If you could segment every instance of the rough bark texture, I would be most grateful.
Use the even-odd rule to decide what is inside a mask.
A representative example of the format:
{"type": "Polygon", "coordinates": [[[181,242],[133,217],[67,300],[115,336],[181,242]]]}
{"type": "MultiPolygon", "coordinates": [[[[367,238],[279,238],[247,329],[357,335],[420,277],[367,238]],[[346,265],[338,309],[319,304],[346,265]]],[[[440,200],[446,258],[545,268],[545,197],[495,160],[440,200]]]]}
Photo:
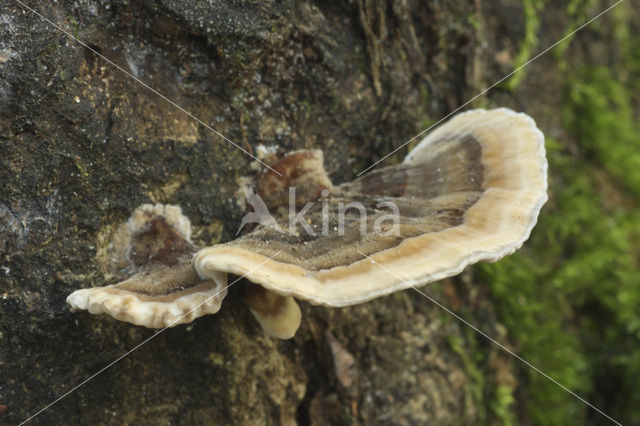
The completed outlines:
{"type": "MultiPolygon", "coordinates": [[[[384,1],[288,2],[212,1],[90,1],[26,2],[70,33],[251,153],[259,143],[283,149],[322,148],[331,178],[337,183],[347,180],[606,7],[604,2],[384,1]]],[[[107,245],[115,229],[139,205],[146,202],[178,203],[194,225],[196,243],[206,245],[232,239],[243,213],[237,198],[240,178],[252,175],[249,156],[12,0],[0,0],[0,423],[16,423],[24,420],[154,334],[151,330],[68,310],[64,298],[75,289],[106,284],[107,245]]],[[[565,419],[599,423],[604,419],[557,388],[536,375],[416,292],[408,291],[352,308],[329,310],[302,303],[303,325],[292,341],[276,341],[263,334],[239,298],[242,282],[232,287],[220,313],[161,333],[31,420],[37,424],[445,424],[563,423],[565,419]],[[353,369],[336,368],[353,359],[353,369]],[[560,395],[548,402],[538,395],[560,395]]],[[[550,338],[525,325],[549,320],[580,342],[577,353],[598,353],[577,371],[557,338],[551,367],[556,377],[622,421],[634,419],[632,396],[615,393],[640,372],[617,367],[637,361],[638,326],[620,331],[619,340],[631,343],[614,355],[596,343],[607,333],[606,320],[618,331],[637,316],[611,318],[599,295],[576,302],[571,293],[547,311],[509,309],[512,298],[523,306],[543,302],[519,299],[499,284],[564,287],[549,275],[574,257],[575,240],[591,222],[574,218],[580,232],[555,233],[552,219],[535,229],[532,246],[516,256],[517,272],[511,272],[509,263],[469,270],[459,277],[428,287],[427,292],[495,338],[534,360],[543,371],[549,364],[527,337],[550,338]],[[606,324],[585,336],[576,331],[591,311],[606,324]],[[546,258],[546,250],[553,245],[565,249],[546,258]],[[607,360],[620,354],[629,356],[616,364],[607,360]],[[571,379],[585,373],[585,383],[571,379]]],[[[519,75],[473,102],[471,106],[508,106],[532,114],[546,134],[558,140],[550,146],[552,183],[549,218],[565,218],[563,198],[580,172],[596,176],[597,191],[584,201],[619,213],[612,228],[621,234],[620,251],[631,253],[625,272],[638,262],[638,249],[629,239],[640,235],[631,218],[639,217],[633,194],[638,194],[637,145],[621,156],[587,140],[591,133],[579,118],[593,111],[571,84],[574,69],[637,60],[619,41],[639,46],[627,17],[639,7],[629,2],[624,12],[608,15],[571,45],[541,58],[519,75]]],[[[615,80],[623,92],[640,87],[637,66],[615,80]]],[[[637,113],[638,95],[629,95],[626,106],[637,113]]],[[[580,273],[568,271],[563,280],[579,280],[580,273]]],[[[384,164],[400,161],[405,148],[384,164]]]]}

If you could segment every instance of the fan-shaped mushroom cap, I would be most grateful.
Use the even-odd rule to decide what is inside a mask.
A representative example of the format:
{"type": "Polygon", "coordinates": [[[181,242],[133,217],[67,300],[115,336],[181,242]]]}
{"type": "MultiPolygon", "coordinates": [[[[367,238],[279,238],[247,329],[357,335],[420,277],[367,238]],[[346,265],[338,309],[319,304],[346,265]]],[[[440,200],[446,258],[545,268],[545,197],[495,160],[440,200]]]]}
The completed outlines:
{"type": "MultiPolygon", "coordinates": [[[[193,265],[202,278],[213,277],[221,271],[244,275],[250,280],[282,295],[293,296],[326,306],[346,306],[362,302],[416,285],[421,285],[459,273],[466,266],[481,260],[495,261],[519,248],[529,236],[542,206],[547,199],[547,167],[543,135],[529,116],[503,108],[494,110],[474,110],[459,114],[433,131],[412,150],[401,164],[376,170],[350,183],[334,187],[317,177],[322,166],[317,154],[305,156],[297,152],[298,160],[308,162],[296,168],[303,172],[292,185],[314,188],[326,188],[322,197],[307,210],[306,221],[314,234],[292,230],[280,204],[268,206],[281,228],[290,232],[259,225],[251,232],[231,242],[203,249],[195,257],[193,265]],[[365,233],[359,232],[362,223],[353,209],[345,214],[344,233],[337,232],[339,219],[332,215],[326,227],[328,233],[321,232],[323,204],[331,210],[350,202],[359,202],[367,213],[365,233]],[[378,230],[395,232],[372,232],[372,227],[383,222],[390,212],[379,203],[394,203],[399,212],[398,224],[381,226],[378,230]],[[305,179],[313,179],[317,184],[305,184],[305,179]]],[[[269,182],[271,170],[261,180],[269,182]]],[[[261,194],[266,200],[272,194],[261,194]]]]}
{"type": "Polygon", "coordinates": [[[77,290],[67,297],[67,302],[72,308],[86,310],[94,314],[107,314],[119,320],[151,328],[171,327],[183,323],[188,323],[201,316],[218,312],[226,292],[227,277],[225,272],[212,271],[206,279],[201,279],[194,270],[191,261],[198,248],[190,242],[190,222],[182,213],[179,207],[159,204],[147,204],[136,209],[129,220],[115,233],[113,245],[114,265],[126,266],[125,272],[131,277],[115,285],[77,290]]]}

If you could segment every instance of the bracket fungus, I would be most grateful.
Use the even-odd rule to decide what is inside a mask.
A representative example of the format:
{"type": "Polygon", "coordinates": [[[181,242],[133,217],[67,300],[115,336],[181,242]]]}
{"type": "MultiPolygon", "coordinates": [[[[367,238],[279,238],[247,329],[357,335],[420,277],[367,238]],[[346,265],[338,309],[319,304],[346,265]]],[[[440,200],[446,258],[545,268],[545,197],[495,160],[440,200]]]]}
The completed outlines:
{"type": "Polygon", "coordinates": [[[145,204],[136,209],[128,221],[120,227],[114,236],[111,249],[113,255],[112,264],[121,269],[128,278],[115,285],[77,290],[67,297],[67,302],[72,308],[86,310],[94,314],[107,314],[119,320],[151,328],[162,328],[190,322],[201,315],[217,313],[226,294],[227,275],[222,272],[213,272],[205,279],[200,278],[193,269],[191,261],[198,248],[190,241],[191,223],[178,206],[145,204]]]}
{"type": "MultiPolygon", "coordinates": [[[[190,280],[191,285],[218,289],[228,273],[239,275],[258,285],[246,292],[245,299],[266,332],[277,338],[292,337],[300,323],[300,311],[293,298],[331,307],[343,307],[363,302],[414,286],[420,286],[459,273],[468,265],[481,260],[495,261],[519,248],[528,237],[547,198],[547,167],[543,134],[528,115],[501,108],[493,110],[472,110],[457,115],[431,132],[397,165],[377,169],[349,183],[333,185],[323,168],[321,150],[298,150],[274,161],[256,177],[255,188],[265,212],[252,211],[254,226],[237,239],[200,250],[193,257],[192,268],[203,281],[190,280]]],[[[133,322],[128,311],[134,304],[106,307],[105,303],[86,302],[91,298],[77,292],[68,298],[73,306],[97,312],[106,312],[119,319],[153,327],[159,323],[150,320],[133,322]]],[[[105,288],[127,293],[130,301],[141,287],[149,294],[157,294],[150,282],[139,288],[125,284],[135,276],[123,283],[105,288]]],[[[175,289],[175,278],[168,287],[159,275],[155,275],[163,297],[169,297],[166,288],[175,289]]],[[[187,262],[182,260],[172,265],[187,275],[187,262]]],[[[196,251],[190,246],[180,252],[184,259],[196,251]]],[[[179,322],[186,322],[207,312],[200,310],[179,322]]]]}

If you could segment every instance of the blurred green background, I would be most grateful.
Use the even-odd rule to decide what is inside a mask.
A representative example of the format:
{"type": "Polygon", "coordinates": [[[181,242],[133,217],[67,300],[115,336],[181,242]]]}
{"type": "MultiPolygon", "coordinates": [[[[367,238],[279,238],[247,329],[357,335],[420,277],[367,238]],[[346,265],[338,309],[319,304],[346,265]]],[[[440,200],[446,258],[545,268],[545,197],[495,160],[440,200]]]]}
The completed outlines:
{"type": "MultiPolygon", "coordinates": [[[[558,90],[548,108],[541,106],[535,118],[546,133],[546,146],[550,166],[549,201],[542,211],[537,227],[523,249],[494,264],[482,264],[475,267],[479,277],[489,286],[499,320],[507,327],[510,339],[521,356],[623,424],[640,424],[640,273],[638,269],[640,250],[640,126],[640,32],[637,2],[625,1],[553,50],[537,64],[526,68],[501,86],[503,90],[519,96],[525,104],[527,96],[538,96],[528,85],[537,86],[548,72],[558,90]]],[[[608,420],[532,369],[518,363],[523,388],[519,408],[527,411],[536,424],[550,425],[591,423],[606,424],[608,420]]],[[[548,45],[549,33],[559,34],[560,29],[545,26],[544,18],[549,1],[527,0],[523,2],[526,15],[525,36],[514,64],[524,63],[548,45]]],[[[561,30],[567,35],[614,2],[572,1],[566,5],[566,27],[561,30]]],[[[507,424],[515,424],[513,388],[501,385],[496,392],[493,410],[507,424]]]]}

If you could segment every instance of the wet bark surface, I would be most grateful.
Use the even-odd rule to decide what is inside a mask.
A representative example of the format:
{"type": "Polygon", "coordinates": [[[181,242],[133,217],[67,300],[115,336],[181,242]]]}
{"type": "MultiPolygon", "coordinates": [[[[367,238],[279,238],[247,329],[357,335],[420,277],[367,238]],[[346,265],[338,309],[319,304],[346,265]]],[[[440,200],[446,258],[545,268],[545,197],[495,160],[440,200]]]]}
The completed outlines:
{"type": "MultiPolygon", "coordinates": [[[[97,1],[25,2],[87,45],[83,46],[12,0],[2,0],[0,16],[0,422],[10,424],[25,420],[102,369],[108,368],[34,418],[33,424],[467,424],[498,421],[490,408],[495,387],[517,385],[511,359],[415,291],[407,291],[354,307],[331,310],[302,303],[303,325],[293,340],[279,342],[264,335],[239,297],[243,281],[231,287],[219,313],[159,333],[86,313],[70,313],[64,298],[76,289],[113,283],[107,272],[109,241],[115,230],[140,203],[157,202],[180,205],[194,226],[194,243],[206,245],[232,240],[244,212],[237,196],[243,178],[255,174],[252,157],[260,143],[286,151],[303,148],[321,148],[333,183],[344,182],[461,104],[509,70],[500,52],[513,53],[522,37],[522,9],[516,4],[483,6],[478,2],[380,2],[361,0],[347,2],[97,1]],[[233,144],[203,126],[203,122],[231,140],[233,144]],[[479,369],[471,366],[478,356],[484,360],[479,369]],[[94,54],[98,52],[118,67],[94,54]]],[[[474,282],[473,270],[460,277],[430,286],[428,295],[472,317],[475,324],[506,344],[509,338],[493,312],[487,289],[474,282]]],[[[555,95],[543,74],[530,84],[538,99],[501,92],[472,104],[544,111],[544,99],[555,95]]],[[[555,115],[545,111],[543,123],[553,128],[555,115]]],[[[383,164],[401,161],[406,147],[383,164]]]]}

